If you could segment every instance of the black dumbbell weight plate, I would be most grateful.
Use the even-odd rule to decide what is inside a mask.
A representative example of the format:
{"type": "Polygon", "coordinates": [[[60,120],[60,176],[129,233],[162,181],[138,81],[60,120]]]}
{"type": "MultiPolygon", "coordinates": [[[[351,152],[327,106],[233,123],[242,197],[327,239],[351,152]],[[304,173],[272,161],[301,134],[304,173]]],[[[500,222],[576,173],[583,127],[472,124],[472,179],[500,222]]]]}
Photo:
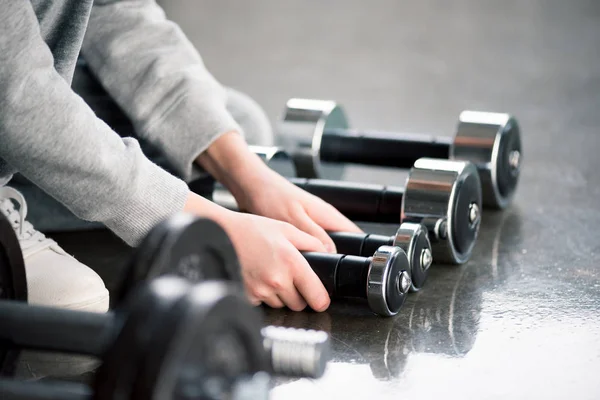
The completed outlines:
{"type": "Polygon", "coordinates": [[[174,304],[188,292],[191,284],[185,281],[165,277],[155,280],[147,285],[142,285],[136,289],[134,294],[128,298],[125,304],[118,312],[127,318],[118,336],[108,352],[103,356],[103,363],[96,373],[95,386],[96,400],[107,400],[132,398],[131,394],[140,366],[144,359],[144,353],[154,351],[148,346],[158,326],[163,323],[174,304]]]}
{"type": "Polygon", "coordinates": [[[7,299],[12,300],[27,301],[27,286],[25,272],[25,267],[23,257],[18,239],[13,228],[4,215],[0,213],[0,299],[3,300],[7,299]]]}
{"type": "Polygon", "coordinates": [[[455,241],[455,247],[458,252],[463,254],[470,251],[469,247],[474,244],[478,233],[479,223],[470,223],[469,217],[471,204],[475,204],[479,207],[477,211],[480,216],[481,211],[480,209],[481,187],[479,179],[476,174],[470,174],[463,180],[457,183],[461,189],[457,191],[458,197],[455,202],[454,216],[454,220],[451,227],[455,241]]]}
{"type": "Polygon", "coordinates": [[[410,260],[411,270],[411,277],[413,290],[418,290],[423,287],[427,279],[428,275],[427,269],[423,268],[422,263],[422,254],[425,249],[431,254],[431,246],[426,228],[423,227],[414,238],[415,244],[411,254],[413,260],[410,260]]]}
{"type": "Polygon", "coordinates": [[[218,224],[211,220],[198,218],[187,214],[179,214],[162,222],[149,233],[133,255],[130,267],[122,285],[122,289],[117,298],[123,299],[129,289],[142,281],[166,274],[171,274],[184,277],[191,281],[196,282],[207,280],[229,280],[241,282],[241,275],[236,253],[226,233],[218,224]]]}
{"type": "Polygon", "coordinates": [[[409,272],[411,268],[404,251],[396,253],[392,253],[390,262],[391,266],[388,271],[386,293],[388,308],[397,312],[400,310],[407,297],[406,293],[401,293],[398,289],[400,286],[401,273],[404,271],[409,272]]]}
{"type": "Polygon", "coordinates": [[[260,371],[268,371],[268,362],[262,343],[260,314],[242,296],[237,285],[220,282],[206,282],[197,286],[187,295],[178,301],[161,325],[157,329],[150,347],[154,350],[147,353],[137,380],[132,398],[201,398],[208,385],[202,385],[209,380],[226,385],[238,375],[260,371]]]}
{"type": "Polygon", "coordinates": [[[520,169],[519,165],[522,161],[522,151],[518,124],[514,118],[510,118],[506,125],[503,132],[502,139],[499,143],[499,147],[497,155],[497,177],[498,190],[503,198],[510,196],[517,186],[520,169]],[[511,157],[514,152],[518,153],[517,168],[511,166],[511,157]]]}
{"type": "MultiPolygon", "coordinates": [[[[14,230],[10,223],[2,213],[0,213],[0,301],[10,300],[27,301],[27,286],[24,262],[20,246],[14,230]]],[[[12,376],[15,370],[18,353],[11,350],[0,343],[0,375],[12,376]]]]}

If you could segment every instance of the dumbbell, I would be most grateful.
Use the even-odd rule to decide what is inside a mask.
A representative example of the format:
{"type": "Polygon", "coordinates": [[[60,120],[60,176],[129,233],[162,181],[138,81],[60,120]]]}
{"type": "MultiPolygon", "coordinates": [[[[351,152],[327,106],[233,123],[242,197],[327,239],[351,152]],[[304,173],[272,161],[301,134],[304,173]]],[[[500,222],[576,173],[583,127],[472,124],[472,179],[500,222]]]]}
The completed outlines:
{"type": "MultiPolygon", "coordinates": [[[[146,238],[138,250],[138,256],[133,258],[138,272],[144,269],[147,280],[149,275],[159,276],[167,274],[186,278],[188,282],[219,279],[230,280],[238,285],[238,292],[242,289],[242,280],[233,246],[220,226],[212,221],[193,217],[182,213],[158,225],[146,238]],[[218,246],[206,246],[210,238],[203,238],[207,242],[202,244],[199,235],[211,235],[218,246]],[[143,267],[143,256],[148,258],[149,267],[143,267]],[[172,261],[172,270],[160,266],[172,261]],[[159,256],[152,244],[163,249],[159,256]],[[203,264],[209,266],[205,274],[203,264]],[[160,238],[164,240],[155,242],[152,240],[160,238]],[[172,249],[168,253],[165,249],[172,249]]],[[[293,373],[311,377],[320,377],[324,371],[328,355],[329,342],[327,335],[322,332],[316,332],[297,330],[287,330],[285,336],[278,337],[283,328],[265,327],[265,349],[271,354],[275,349],[279,352],[284,351],[287,345],[290,353],[287,357],[303,356],[303,368],[293,371],[291,364],[282,366],[273,365],[277,374],[293,373]]],[[[11,374],[14,370],[15,352],[9,347],[0,345],[0,366],[4,367],[0,373],[11,374]]],[[[2,231],[2,237],[8,237],[7,241],[0,242],[0,250],[10,247],[11,240],[16,238],[13,228],[9,231],[2,231]]],[[[130,286],[135,287],[139,285],[141,275],[131,273],[130,286]]],[[[0,262],[0,271],[8,270],[10,266],[0,262]]],[[[71,352],[81,352],[76,346],[71,352]]],[[[271,361],[278,362],[274,355],[271,361]]],[[[69,347],[65,347],[63,351],[69,351],[69,347]]],[[[3,324],[0,324],[0,337],[3,324]]],[[[0,311],[4,304],[0,302],[0,311]]],[[[91,331],[94,327],[88,327],[91,331]]],[[[16,251],[20,252],[20,247],[16,251]]]]}
{"type": "MultiPolygon", "coordinates": [[[[411,289],[416,290],[422,287],[427,275],[427,271],[431,263],[432,256],[431,251],[431,245],[427,237],[427,233],[420,224],[405,223],[401,225],[393,239],[383,238],[379,235],[372,235],[350,234],[339,232],[329,233],[336,245],[339,254],[355,255],[367,257],[373,254],[379,246],[384,245],[399,246],[405,251],[410,261],[411,289]],[[379,244],[375,245],[375,240],[380,240],[379,244]]],[[[261,158],[268,166],[284,176],[292,177],[296,176],[293,160],[284,149],[277,147],[271,147],[249,146],[251,150],[261,158]]],[[[217,184],[213,193],[213,200],[217,203],[231,209],[237,210],[237,205],[231,194],[221,185],[217,184]]]]}
{"type": "MultiPolygon", "coordinates": [[[[366,298],[370,307],[375,313],[386,316],[395,315],[400,309],[405,299],[405,295],[412,286],[411,275],[411,265],[404,250],[398,247],[384,246],[374,250],[371,257],[360,257],[347,255],[310,252],[303,253],[308,262],[324,284],[330,296],[337,298],[366,298]],[[355,273],[360,270],[360,274],[355,273]]],[[[403,244],[410,244],[410,240],[406,238],[401,240],[403,244]]],[[[285,152],[281,152],[281,157],[285,156],[285,152]]],[[[417,282],[422,282],[420,275],[417,282]]],[[[407,228],[405,234],[409,233],[407,228]]]]}
{"type": "MultiPolygon", "coordinates": [[[[112,394],[135,389],[135,379],[143,379],[140,390],[146,390],[165,367],[164,362],[173,362],[173,343],[194,341],[199,353],[208,352],[201,364],[197,368],[211,368],[217,363],[224,368],[245,367],[249,372],[266,371],[276,375],[318,377],[322,375],[330,352],[328,337],[324,332],[299,330],[270,326],[263,329],[261,314],[244,299],[237,284],[215,281],[199,283],[197,288],[184,278],[166,275],[139,287],[124,305],[107,314],[91,313],[28,305],[21,302],[6,301],[0,302],[0,340],[3,346],[83,354],[102,357],[104,367],[98,377],[102,385],[95,390],[112,394]],[[243,350],[250,345],[252,358],[248,359],[235,355],[243,350]],[[194,302],[199,301],[206,306],[215,303],[215,308],[200,309],[194,302]],[[219,359],[219,352],[226,351],[226,359],[219,359]]],[[[185,365],[191,368],[201,354],[189,354],[196,359],[188,359],[179,349],[175,352],[186,361],[185,365]]],[[[181,366],[170,366],[175,370],[185,369],[181,366]]]]}
{"type": "Polygon", "coordinates": [[[468,261],[477,238],[481,219],[481,186],[478,173],[474,165],[469,162],[432,159],[423,158],[416,161],[407,178],[405,187],[399,187],[315,179],[291,178],[291,182],[326,201],[352,220],[384,223],[401,222],[421,223],[428,229],[434,262],[458,264],[468,261]]]}
{"type": "Polygon", "coordinates": [[[519,125],[513,116],[503,113],[464,111],[459,115],[455,138],[396,133],[367,131],[357,131],[348,129],[348,120],[342,107],[333,101],[297,99],[288,100],[280,132],[285,139],[293,139],[298,147],[293,153],[299,176],[309,178],[321,178],[320,162],[342,162],[404,168],[411,168],[418,158],[448,159],[473,162],[477,167],[482,184],[483,194],[483,204],[487,207],[502,209],[510,203],[516,189],[522,164],[522,150],[519,125]]]}
{"type": "MultiPolygon", "coordinates": [[[[137,287],[123,307],[116,311],[105,314],[82,312],[27,305],[20,302],[4,301],[0,303],[0,335],[4,344],[103,356],[103,363],[97,372],[93,387],[93,396],[86,396],[86,388],[74,386],[65,389],[64,398],[82,399],[176,398],[192,393],[200,398],[223,398],[212,393],[216,388],[219,395],[227,391],[237,377],[251,375],[259,371],[269,371],[269,361],[262,342],[260,315],[240,294],[237,285],[215,281],[192,285],[182,277],[166,276],[137,287]]],[[[46,399],[47,392],[40,389],[40,385],[20,382],[0,381],[0,399],[46,399]]],[[[57,398],[60,393],[56,386],[48,385],[48,390],[54,389],[57,398]]]]}
{"type": "Polygon", "coordinates": [[[386,246],[380,246],[371,257],[366,257],[338,254],[311,252],[301,252],[324,285],[331,298],[360,298],[367,299],[370,309],[377,314],[383,316],[392,316],[397,314],[403,305],[411,285],[410,266],[406,253],[400,247],[386,246]]]}
{"type": "MultiPolygon", "coordinates": [[[[418,224],[402,224],[394,240],[386,240],[382,245],[398,246],[402,250],[399,255],[397,251],[384,250],[380,252],[379,246],[371,246],[376,237],[371,240],[362,238],[364,236],[335,232],[329,234],[337,244],[341,245],[337,248],[339,254],[333,255],[325,253],[310,252],[304,253],[306,259],[322,281],[331,297],[343,298],[348,297],[367,298],[371,308],[375,313],[386,316],[395,315],[402,306],[406,293],[409,289],[418,290],[426,279],[427,270],[431,263],[431,246],[426,235],[421,228],[417,228],[418,224]],[[383,268],[393,274],[401,273],[395,289],[393,286],[385,287],[391,283],[382,279],[388,279],[376,271],[383,268]],[[382,291],[394,296],[390,304],[385,303],[386,295],[376,291],[366,293],[364,289],[371,278],[376,286],[382,291]],[[345,276],[345,270],[362,270],[368,268],[367,275],[353,276],[345,276]],[[360,251],[363,247],[359,242],[364,239],[369,243],[364,251],[360,251]],[[353,283],[342,283],[346,278],[359,280],[353,283]],[[421,257],[414,256],[415,251],[428,253],[421,257]],[[336,273],[341,273],[339,279],[336,273]],[[385,259],[383,264],[378,262],[385,259]],[[404,290],[407,283],[409,288],[404,290]],[[380,254],[376,258],[373,254],[380,254]],[[411,280],[414,274],[415,281],[411,280]],[[352,255],[364,257],[351,257],[352,255]]],[[[233,209],[238,208],[234,200],[230,199],[231,195],[221,186],[217,184],[213,197],[217,203],[233,209]]],[[[286,152],[279,149],[273,149],[282,160],[289,160],[286,152]]],[[[262,158],[268,163],[269,158],[262,158]]]]}
{"type": "MultiPolygon", "coordinates": [[[[141,246],[145,250],[136,252],[128,276],[124,281],[124,287],[132,287],[134,282],[140,282],[148,279],[147,270],[160,271],[165,269],[156,266],[170,265],[172,272],[193,282],[200,282],[206,280],[224,280],[236,282],[243,291],[241,271],[234,246],[221,226],[211,220],[194,217],[188,214],[181,214],[167,220],[155,228],[145,239],[141,246]]],[[[329,350],[329,340],[325,332],[288,329],[266,325],[263,330],[265,348],[270,354],[274,351],[273,347],[276,342],[276,352],[289,351],[299,356],[304,351],[304,363],[302,369],[286,372],[308,377],[319,378],[324,372],[329,350]]],[[[272,367],[280,374],[292,365],[272,367]]],[[[272,363],[278,360],[272,357],[272,363]]]]}
{"type": "Polygon", "coordinates": [[[373,254],[382,246],[393,246],[402,248],[408,257],[410,267],[411,287],[411,291],[417,291],[422,288],[427,278],[429,269],[433,261],[431,244],[428,237],[428,232],[424,225],[417,223],[412,223],[406,222],[401,224],[394,235],[390,236],[374,234],[339,232],[330,232],[329,235],[334,242],[338,253],[343,254],[354,255],[366,257],[373,254]]]}

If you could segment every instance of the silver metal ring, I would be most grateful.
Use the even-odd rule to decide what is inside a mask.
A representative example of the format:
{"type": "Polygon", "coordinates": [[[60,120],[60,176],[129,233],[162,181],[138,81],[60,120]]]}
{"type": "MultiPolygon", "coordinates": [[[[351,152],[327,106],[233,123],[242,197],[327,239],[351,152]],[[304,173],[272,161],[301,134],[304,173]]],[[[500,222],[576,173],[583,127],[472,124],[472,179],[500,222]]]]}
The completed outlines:
{"type": "Polygon", "coordinates": [[[322,176],[320,169],[321,162],[320,157],[321,142],[325,131],[329,129],[348,129],[348,120],[343,108],[334,101],[293,98],[287,101],[284,117],[278,131],[285,141],[293,146],[292,157],[296,165],[298,177],[309,178],[318,178],[322,176]]]}

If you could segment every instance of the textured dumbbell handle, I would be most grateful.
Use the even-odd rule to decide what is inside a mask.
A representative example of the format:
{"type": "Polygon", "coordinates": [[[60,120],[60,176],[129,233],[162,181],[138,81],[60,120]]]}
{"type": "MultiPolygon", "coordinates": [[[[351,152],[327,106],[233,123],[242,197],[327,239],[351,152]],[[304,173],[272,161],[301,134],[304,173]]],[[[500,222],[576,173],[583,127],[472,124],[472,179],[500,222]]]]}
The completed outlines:
{"type": "Polygon", "coordinates": [[[115,318],[113,313],[95,313],[67,310],[48,307],[29,305],[21,302],[3,301],[0,305],[0,340],[20,347],[98,356],[101,356],[113,341],[115,333],[115,318]]]}
{"type": "Polygon", "coordinates": [[[337,254],[310,252],[303,252],[304,257],[320,279],[331,297],[342,298],[367,298],[366,287],[371,259],[363,257],[337,254]]]}
{"type": "Polygon", "coordinates": [[[263,328],[261,332],[263,336],[263,344],[269,358],[273,374],[280,376],[319,378],[323,375],[327,364],[331,357],[331,346],[328,334],[322,331],[299,329],[269,325],[263,328]]]}
{"type": "Polygon", "coordinates": [[[90,388],[81,384],[52,382],[54,383],[42,382],[27,382],[15,380],[3,379],[0,382],[0,399],[5,400],[92,400],[93,396],[90,388]]]}
{"type": "Polygon", "coordinates": [[[293,178],[289,181],[329,203],[350,219],[358,221],[381,222],[399,222],[404,188],[389,186],[316,179],[293,178]]]}
{"type": "Polygon", "coordinates": [[[341,232],[330,232],[329,235],[334,242],[338,253],[354,255],[365,257],[371,256],[383,245],[391,246],[394,242],[394,238],[390,236],[371,234],[355,233],[341,232]]]}
{"type": "Polygon", "coordinates": [[[321,142],[320,157],[321,161],[344,163],[352,163],[403,168],[411,168],[417,159],[424,157],[443,159],[448,159],[452,138],[448,137],[437,137],[426,135],[340,129],[329,129],[324,132],[321,142]]]}

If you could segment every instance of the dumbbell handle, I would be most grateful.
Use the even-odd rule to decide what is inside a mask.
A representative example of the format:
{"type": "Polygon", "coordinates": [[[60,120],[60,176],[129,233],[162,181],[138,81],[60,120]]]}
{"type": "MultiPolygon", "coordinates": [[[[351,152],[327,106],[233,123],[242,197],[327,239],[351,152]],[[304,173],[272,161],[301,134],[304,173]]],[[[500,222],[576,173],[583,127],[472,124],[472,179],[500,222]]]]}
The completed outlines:
{"type": "Polygon", "coordinates": [[[317,179],[291,178],[290,181],[301,188],[328,202],[348,218],[358,221],[381,222],[399,222],[404,188],[400,187],[337,181],[317,179]]]}
{"type": "Polygon", "coordinates": [[[0,340],[25,348],[64,352],[97,356],[101,356],[112,342],[116,331],[115,326],[115,318],[113,313],[96,313],[76,311],[31,305],[25,303],[13,301],[1,301],[0,306],[0,340]]]}
{"type": "Polygon", "coordinates": [[[344,232],[330,232],[329,234],[335,245],[338,253],[343,254],[352,254],[367,257],[373,255],[382,245],[392,246],[394,242],[394,238],[395,237],[375,234],[352,233],[344,232]]]}
{"type": "Polygon", "coordinates": [[[80,384],[62,383],[55,382],[51,383],[43,382],[28,382],[4,379],[0,381],[0,399],[5,400],[92,400],[93,396],[89,387],[80,384]]]}
{"type": "Polygon", "coordinates": [[[453,137],[437,137],[426,135],[340,129],[329,129],[324,131],[320,148],[320,159],[327,162],[352,163],[403,168],[411,168],[417,159],[424,157],[443,159],[448,159],[453,137]]]}
{"type": "Polygon", "coordinates": [[[310,252],[302,252],[303,255],[322,282],[331,297],[344,298],[367,298],[366,286],[371,260],[371,258],[337,254],[310,252]]]}

